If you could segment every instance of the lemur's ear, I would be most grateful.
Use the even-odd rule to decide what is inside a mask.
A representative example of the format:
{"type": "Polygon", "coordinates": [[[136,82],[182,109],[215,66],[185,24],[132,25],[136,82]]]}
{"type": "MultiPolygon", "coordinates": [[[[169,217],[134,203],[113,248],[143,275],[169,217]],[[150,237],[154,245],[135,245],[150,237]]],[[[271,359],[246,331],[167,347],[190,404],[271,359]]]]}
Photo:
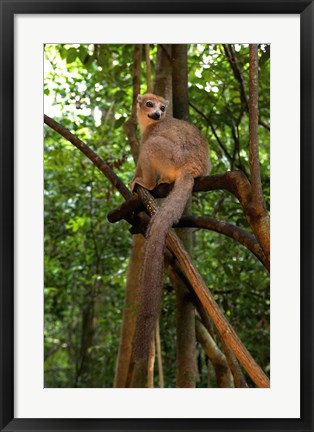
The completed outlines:
{"type": "Polygon", "coordinates": [[[137,99],[137,100],[140,104],[142,101],[142,95],[138,94],[137,99]]]}
{"type": "Polygon", "coordinates": [[[167,108],[169,104],[169,101],[168,100],[164,100],[164,103],[167,108]]]}

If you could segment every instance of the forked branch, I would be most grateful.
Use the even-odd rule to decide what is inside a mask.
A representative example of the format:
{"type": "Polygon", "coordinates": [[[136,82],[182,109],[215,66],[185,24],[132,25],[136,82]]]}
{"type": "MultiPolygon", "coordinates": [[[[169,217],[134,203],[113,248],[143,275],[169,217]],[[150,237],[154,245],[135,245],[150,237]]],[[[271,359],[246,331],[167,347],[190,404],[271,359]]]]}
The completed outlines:
{"type": "MultiPolygon", "coordinates": [[[[254,383],[259,387],[264,388],[269,388],[269,379],[247,350],[230,324],[221,311],[198,271],[195,267],[189,255],[185,250],[181,242],[173,230],[170,230],[166,239],[166,244],[169,249],[175,256],[185,276],[188,280],[198,298],[211,318],[221,337],[224,341],[230,347],[237,358],[249,375],[254,383]]],[[[156,213],[158,208],[157,203],[149,192],[137,184],[136,187],[142,201],[149,214],[152,215],[156,213]]]]}
{"type": "Polygon", "coordinates": [[[250,44],[250,70],[249,74],[250,80],[249,113],[249,156],[251,180],[251,187],[252,191],[250,201],[247,207],[247,212],[246,214],[256,237],[262,247],[268,261],[270,261],[270,226],[269,217],[263,195],[261,180],[259,158],[258,131],[258,46],[255,44],[250,44]]]}
{"type": "MultiPolygon", "coordinates": [[[[193,288],[197,296],[214,323],[221,337],[232,350],[239,361],[250,376],[253,382],[259,387],[269,387],[269,381],[266,375],[258,365],[244,346],[237,335],[220,310],[218,306],[184,248],[174,232],[170,231],[167,237],[167,246],[176,257],[184,274],[193,288]]],[[[86,155],[119,191],[125,199],[131,198],[131,193],[120,179],[102,159],[84,143],[76,137],[69,131],[61,125],[49,117],[45,115],[44,118],[45,123],[64,137],[86,155]]],[[[155,201],[148,191],[137,185],[138,192],[143,203],[150,214],[155,213],[158,208],[155,201]]],[[[233,184],[231,189],[235,188],[239,193],[241,182],[233,184]]],[[[224,183],[224,179],[220,177],[220,181],[224,183]]],[[[245,201],[244,196],[240,198],[245,201]]]]}
{"type": "Polygon", "coordinates": [[[57,122],[48,116],[44,114],[44,122],[50,127],[70,142],[89,158],[92,163],[104,174],[111,183],[121,194],[125,199],[130,199],[133,195],[121,180],[108,165],[89,147],[82,141],[74,135],[67,129],[57,122]]]}

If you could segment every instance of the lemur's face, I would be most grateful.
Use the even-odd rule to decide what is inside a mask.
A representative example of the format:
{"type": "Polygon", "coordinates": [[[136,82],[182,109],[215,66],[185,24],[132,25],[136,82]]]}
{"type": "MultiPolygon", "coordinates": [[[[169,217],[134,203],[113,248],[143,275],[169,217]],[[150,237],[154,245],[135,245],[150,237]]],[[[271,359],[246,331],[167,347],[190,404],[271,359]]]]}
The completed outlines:
{"type": "Polygon", "coordinates": [[[138,101],[138,108],[141,112],[141,116],[145,116],[148,122],[156,122],[161,120],[165,117],[166,113],[166,109],[168,104],[168,101],[160,97],[156,97],[156,96],[151,94],[147,94],[142,96],[140,94],[137,99],[138,101]]]}

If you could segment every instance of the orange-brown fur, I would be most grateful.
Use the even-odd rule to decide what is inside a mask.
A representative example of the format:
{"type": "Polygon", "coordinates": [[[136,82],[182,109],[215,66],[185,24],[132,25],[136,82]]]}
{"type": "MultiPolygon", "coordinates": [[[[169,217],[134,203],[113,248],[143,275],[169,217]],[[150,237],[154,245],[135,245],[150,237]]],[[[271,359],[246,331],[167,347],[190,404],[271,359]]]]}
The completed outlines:
{"type": "Polygon", "coordinates": [[[150,190],[154,189],[158,183],[174,183],[174,187],[169,195],[152,218],[148,229],[142,271],[140,277],[140,301],[133,345],[133,358],[135,362],[143,361],[147,358],[150,344],[160,309],[163,268],[163,255],[166,236],[170,227],[180,219],[186,204],[192,192],[195,177],[206,175],[209,171],[210,167],[207,141],[196,127],[184,121],[176,119],[167,114],[166,110],[168,103],[164,98],[151,94],[138,95],[138,103],[137,116],[141,132],[141,144],[140,153],[134,178],[131,184],[132,190],[136,183],[150,190]]]}

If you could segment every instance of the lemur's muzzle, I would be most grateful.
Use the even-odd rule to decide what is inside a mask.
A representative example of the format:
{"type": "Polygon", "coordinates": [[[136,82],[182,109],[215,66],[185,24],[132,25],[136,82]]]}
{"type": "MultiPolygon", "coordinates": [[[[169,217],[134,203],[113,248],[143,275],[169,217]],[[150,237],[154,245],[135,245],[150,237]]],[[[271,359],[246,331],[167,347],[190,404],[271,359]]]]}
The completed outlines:
{"type": "Polygon", "coordinates": [[[149,114],[148,117],[154,120],[159,120],[161,116],[161,113],[158,111],[154,112],[153,114],[149,114]]]}

